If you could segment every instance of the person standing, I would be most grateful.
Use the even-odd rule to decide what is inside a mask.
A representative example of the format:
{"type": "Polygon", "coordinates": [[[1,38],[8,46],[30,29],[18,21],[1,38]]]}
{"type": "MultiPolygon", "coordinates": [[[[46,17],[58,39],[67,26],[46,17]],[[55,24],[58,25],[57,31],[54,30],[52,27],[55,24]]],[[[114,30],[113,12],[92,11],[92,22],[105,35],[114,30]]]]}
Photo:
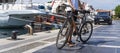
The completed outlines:
{"type": "MultiPolygon", "coordinates": [[[[73,14],[74,15],[78,15],[78,10],[80,10],[84,9],[84,7],[79,0],[67,0],[69,4],[72,9],[73,10],[66,12],[68,13],[72,12],[73,14]]],[[[74,16],[73,17],[74,20],[72,23],[73,28],[73,32],[71,31],[69,35],[70,35],[68,39],[68,43],[67,44],[71,47],[72,45],[73,47],[75,43],[74,42],[73,43],[71,39],[72,37],[72,32],[74,35],[75,29],[76,31],[75,26],[75,22],[73,22],[78,20],[77,19],[77,18],[78,17],[74,16]]]]}

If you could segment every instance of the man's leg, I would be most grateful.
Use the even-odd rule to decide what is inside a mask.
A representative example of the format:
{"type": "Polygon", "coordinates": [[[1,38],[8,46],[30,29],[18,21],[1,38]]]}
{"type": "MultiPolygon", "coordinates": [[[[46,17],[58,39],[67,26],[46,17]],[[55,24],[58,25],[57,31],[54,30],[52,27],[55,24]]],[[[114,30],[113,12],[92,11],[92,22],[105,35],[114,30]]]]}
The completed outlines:
{"type": "Polygon", "coordinates": [[[74,24],[72,22],[72,29],[69,34],[68,40],[68,44],[71,48],[72,47],[76,44],[72,41],[72,36],[74,28],[74,24]]]}
{"type": "Polygon", "coordinates": [[[73,35],[76,35],[76,26],[77,16],[75,15],[78,15],[78,11],[76,9],[73,13],[73,23],[72,21],[73,25],[73,35]]]}

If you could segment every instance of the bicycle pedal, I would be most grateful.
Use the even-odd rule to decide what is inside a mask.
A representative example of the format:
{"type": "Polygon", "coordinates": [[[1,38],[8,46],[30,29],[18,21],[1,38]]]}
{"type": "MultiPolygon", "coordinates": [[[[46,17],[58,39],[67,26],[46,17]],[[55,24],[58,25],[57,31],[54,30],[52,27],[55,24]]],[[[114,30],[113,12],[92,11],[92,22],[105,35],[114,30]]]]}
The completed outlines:
{"type": "Polygon", "coordinates": [[[75,22],[76,25],[80,24],[78,23],[80,22],[75,22]]]}

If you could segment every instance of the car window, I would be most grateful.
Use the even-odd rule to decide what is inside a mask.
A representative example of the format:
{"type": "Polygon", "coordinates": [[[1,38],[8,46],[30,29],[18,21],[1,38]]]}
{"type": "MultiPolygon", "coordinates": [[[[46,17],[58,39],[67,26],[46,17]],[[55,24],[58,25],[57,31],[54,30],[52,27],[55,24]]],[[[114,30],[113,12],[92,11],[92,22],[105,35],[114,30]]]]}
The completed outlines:
{"type": "Polygon", "coordinates": [[[109,12],[98,12],[98,14],[96,15],[103,16],[109,16],[109,12]]]}

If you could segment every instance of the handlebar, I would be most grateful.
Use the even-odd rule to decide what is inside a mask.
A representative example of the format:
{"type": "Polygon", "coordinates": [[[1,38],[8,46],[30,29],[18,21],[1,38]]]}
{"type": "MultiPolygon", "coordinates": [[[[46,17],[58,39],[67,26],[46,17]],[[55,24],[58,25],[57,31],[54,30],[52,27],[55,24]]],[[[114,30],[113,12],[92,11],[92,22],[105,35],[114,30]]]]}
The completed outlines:
{"type": "MultiPolygon", "coordinates": [[[[88,10],[84,10],[80,9],[82,10],[76,10],[79,12],[84,14],[89,13],[91,12],[88,10]]],[[[72,8],[70,5],[64,4],[67,8],[68,7],[72,8]]]]}
{"type": "Polygon", "coordinates": [[[89,13],[91,12],[88,10],[79,10],[77,11],[84,14],[89,13]]]}
{"type": "MultiPolygon", "coordinates": [[[[91,11],[89,10],[88,10],[81,9],[77,11],[84,14],[88,13],[91,13],[91,11]]],[[[72,7],[67,3],[65,3],[61,5],[71,8],[72,11],[72,7]]],[[[68,11],[70,11],[69,9],[68,11]]]]}

